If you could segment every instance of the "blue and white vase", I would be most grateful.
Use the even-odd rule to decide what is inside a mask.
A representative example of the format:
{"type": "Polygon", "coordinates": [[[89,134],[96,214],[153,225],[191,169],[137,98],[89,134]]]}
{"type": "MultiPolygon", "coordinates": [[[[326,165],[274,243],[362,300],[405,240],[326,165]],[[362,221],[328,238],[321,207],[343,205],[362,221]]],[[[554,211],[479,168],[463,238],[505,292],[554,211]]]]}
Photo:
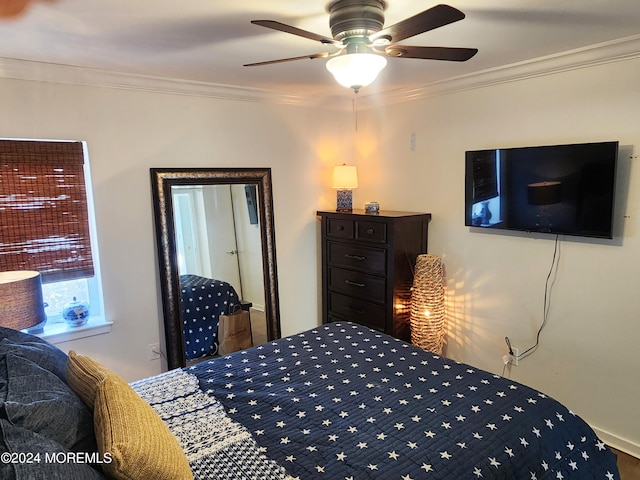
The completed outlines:
{"type": "Polygon", "coordinates": [[[77,300],[75,296],[72,301],[63,306],[62,316],[68,324],[73,327],[78,327],[87,323],[90,313],[88,304],[77,300]]]}

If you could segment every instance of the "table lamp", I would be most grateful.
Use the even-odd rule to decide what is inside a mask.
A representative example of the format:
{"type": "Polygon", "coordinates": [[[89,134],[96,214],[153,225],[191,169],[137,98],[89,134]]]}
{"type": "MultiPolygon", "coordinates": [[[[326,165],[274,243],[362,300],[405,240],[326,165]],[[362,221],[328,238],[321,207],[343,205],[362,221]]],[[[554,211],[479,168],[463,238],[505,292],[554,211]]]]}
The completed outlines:
{"type": "Polygon", "coordinates": [[[352,189],[357,188],[358,186],[357,173],[356,167],[344,165],[334,167],[333,170],[332,187],[337,190],[337,206],[336,211],[341,212],[352,212],[352,189]]]}

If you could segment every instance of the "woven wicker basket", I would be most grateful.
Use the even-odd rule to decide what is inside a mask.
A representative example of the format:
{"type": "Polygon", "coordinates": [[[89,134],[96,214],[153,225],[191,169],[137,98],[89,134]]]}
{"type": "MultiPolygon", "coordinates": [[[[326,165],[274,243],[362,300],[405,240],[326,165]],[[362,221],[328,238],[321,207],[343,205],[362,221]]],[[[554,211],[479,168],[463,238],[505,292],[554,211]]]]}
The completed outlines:
{"type": "Polygon", "coordinates": [[[410,318],[411,340],[414,345],[440,355],[442,351],[444,342],[445,314],[444,301],[443,268],[441,260],[437,255],[429,254],[422,254],[417,257],[411,299],[410,318]]]}

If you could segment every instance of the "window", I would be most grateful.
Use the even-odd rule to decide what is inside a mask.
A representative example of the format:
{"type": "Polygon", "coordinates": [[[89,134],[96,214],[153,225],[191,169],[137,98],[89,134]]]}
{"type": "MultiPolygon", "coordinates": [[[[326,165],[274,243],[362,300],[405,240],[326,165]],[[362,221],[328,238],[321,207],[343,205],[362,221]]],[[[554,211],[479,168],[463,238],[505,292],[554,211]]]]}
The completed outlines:
{"type": "Polygon", "coordinates": [[[91,236],[94,224],[90,202],[91,196],[85,143],[76,141],[51,141],[2,139],[0,143],[0,245],[0,271],[33,270],[40,272],[43,283],[43,294],[48,318],[44,335],[64,333],[67,329],[61,315],[64,305],[74,299],[89,303],[93,318],[86,330],[93,328],[96,323],[102,324],[102,299],[96,259],[97,250],[91,236]]]}

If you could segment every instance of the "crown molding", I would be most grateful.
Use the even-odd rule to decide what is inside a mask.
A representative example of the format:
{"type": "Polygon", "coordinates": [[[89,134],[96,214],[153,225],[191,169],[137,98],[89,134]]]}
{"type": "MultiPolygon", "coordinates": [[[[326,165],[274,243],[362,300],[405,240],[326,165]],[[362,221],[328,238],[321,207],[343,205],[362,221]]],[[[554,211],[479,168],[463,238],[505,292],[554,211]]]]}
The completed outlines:
{"type": "MultiPolygon", "coordinates": [[[[344,101],[284,94],[269,90],[158,77],[53,63],[6,58],[0,58],[0,77],[23,80],[87,86],[102,87],[230,100],[314,107],[344,108],[344,101]]],[[[472,89],[559,73],[561,72],[632,59],[640,57],[640,34],[513,64],[484,70],[461,76],[430,83],[414,89],[402,89],[374,94],[360,96],[359,104],[361,108],[405,102],[472,89]]]]}
{"type": "Polygon", "coordinates": [[[284,94],[268,90],[169,78],[158,77],[85,67],[36,61],[7,58],[0,57],[0,77],[22,80],[75,85],[124,89],[156,93],[161,93],[241,101],[274,103],[292,105],[304,105],[308,102],[302,97],[284,94]]]}
{"type": "Polygon", "coordinates": [[[369,106],[384,104],[393,104],[500,84],[560,73],[562,72],[633,59],[640,57],[640,34],[639,34],[581,48],[476,72],[466,75],[447,79],[427,84],[415,89],[400,89],[395,91],[364,97],[360,105],[365,108],[369,106]]]}

